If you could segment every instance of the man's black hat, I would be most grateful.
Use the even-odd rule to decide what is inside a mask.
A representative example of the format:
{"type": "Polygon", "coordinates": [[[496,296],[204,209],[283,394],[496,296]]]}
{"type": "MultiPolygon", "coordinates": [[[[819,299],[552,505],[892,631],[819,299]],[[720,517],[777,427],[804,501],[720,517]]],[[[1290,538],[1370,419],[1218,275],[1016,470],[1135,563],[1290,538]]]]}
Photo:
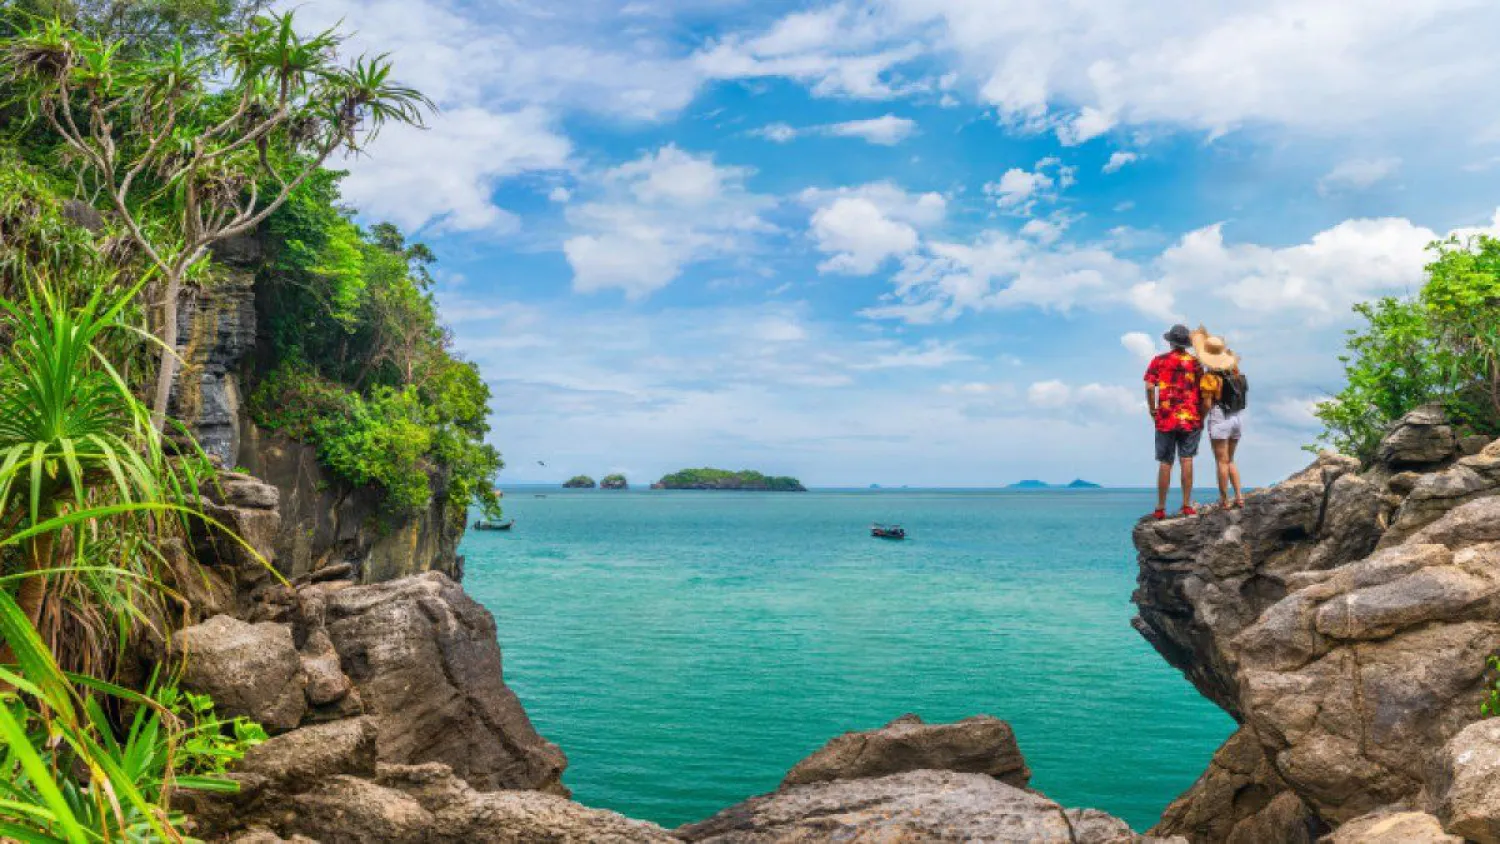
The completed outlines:
{"type": "Polygon", "coordinates": [[[1188,328],[1184,325],[1180,324],[1176,324],[1168,331],[1163,335],[1165,340],[1173,346],[1184,347],[1191,345],[1192,339],[1188,328]]]}

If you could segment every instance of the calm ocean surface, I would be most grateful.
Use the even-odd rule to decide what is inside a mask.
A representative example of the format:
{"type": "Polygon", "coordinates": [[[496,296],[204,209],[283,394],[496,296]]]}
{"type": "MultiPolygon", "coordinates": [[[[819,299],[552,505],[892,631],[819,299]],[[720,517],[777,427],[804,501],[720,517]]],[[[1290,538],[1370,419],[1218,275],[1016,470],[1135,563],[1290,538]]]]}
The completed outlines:
{"type": "Polygon", "coordinates": [[[702,818],[747,796],[771,790],[793,764],[839,732],[876,727],[908,711],[937,722],[985,712],[1010,721],[1034,774],[1033,785],[1067,806],[1100,807],[1144,830],[1195,779],[1234,724],[1153,652],[1129,625],[1135,569],[1130,527],[1152,505],[1145,491],[991,492],[906,491],[766,493],[514,490],[504,499],[514,532],[468,533],[460,551],[467,556],[466,587],[497,616],[506,677],[542,734],[561,745],[571,761],[564,778],[579,801],[670,826],[702,818]],[[912,538],[902,544],[868,537],[871,520],[902,522],[912,538]]]}

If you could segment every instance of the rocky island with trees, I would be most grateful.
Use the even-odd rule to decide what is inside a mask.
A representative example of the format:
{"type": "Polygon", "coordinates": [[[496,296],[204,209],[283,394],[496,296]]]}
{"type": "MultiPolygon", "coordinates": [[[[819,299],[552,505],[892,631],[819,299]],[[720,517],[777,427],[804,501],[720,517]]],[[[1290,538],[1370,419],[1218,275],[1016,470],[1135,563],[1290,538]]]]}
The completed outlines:
{"type": "Polygon", "coordinates": [[[601,481],[599,486],[603,489],[620,490],[624,490],[629,488],[628,480],[623,474],[613,473],[605,476],[601,481]]]}
{"type": "Polygon", "coordinates": [[[561,487],[569,489],[592,489],[597,487],[597,483],[591,476],[585,475],[576,475],[563,483],[561,487]]]}
{"type": "Polygon", "coordinates": [[[805,487],[795,477],[781,476],[768,476],[753,470],[734,471],[710,468],[681,470],[664,476],[650,487],[654,489],[752,491],[806,491],[805,487]]]}

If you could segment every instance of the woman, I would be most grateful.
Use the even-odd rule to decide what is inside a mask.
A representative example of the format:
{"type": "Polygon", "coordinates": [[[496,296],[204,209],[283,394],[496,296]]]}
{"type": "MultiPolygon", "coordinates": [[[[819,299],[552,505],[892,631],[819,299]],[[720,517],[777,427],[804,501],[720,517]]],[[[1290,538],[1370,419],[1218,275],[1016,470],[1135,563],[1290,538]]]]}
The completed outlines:
{"type": "Polygon", "coordinates": [[[1211,335],[1201,325],[1192,335],[1195,354],[1205,371],[1200,386],[1207,431],[1215,458],[1221,507],[1231,507],[1229,493],[1231,486],[1234,494],[1232,507],[1238,508],[1244,505],[1239,472],[1234,457],[1243,431],[1242,414],[1247,402],[1248,382],[1240,371],[1238,357],[1227,348],[1223,338],[1211,335]]]}

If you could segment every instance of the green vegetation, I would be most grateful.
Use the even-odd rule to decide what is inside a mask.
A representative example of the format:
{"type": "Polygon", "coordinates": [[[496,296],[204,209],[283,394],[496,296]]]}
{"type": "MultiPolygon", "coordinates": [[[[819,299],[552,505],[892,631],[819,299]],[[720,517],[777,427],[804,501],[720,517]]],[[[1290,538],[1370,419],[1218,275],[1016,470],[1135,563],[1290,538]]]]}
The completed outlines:
{"type": "Polygon", "coordinates": [[[262,423],[310,441],[336,475],[384,490],[392,510],[420,507],[441,491],[461,518],[471,500],[498,511],[492,481],[500,456],[485,443],[488,391],[475,366],[453,358],[431,299],[430,252],[384,224],[361,229],[338,203],[338,175],[321,168],[330,154],[357,150],[387,122],[418,123],[427,104],[419,93],[392,83],[384,59],[338,61],[336,32],[299,36],[289,15],[258,15],[262,0],[18,0],[0,5],[0,285],[0,700],[0,839],[26,841],[185,841],[174,797],[185,789],[235,790],[238,784],[219,776],[265,733],[251,722],[216,718],[211,700],[180,690],[168,665],[143,689],[126,687],[136,664],[194,615],[183,585],[207,577],[191,558],[190,527],[206,527],[240,540],[197,510],[198,486],[214,473],[190,435],[163,415],[176,361],[160,338],[176,338],[177,298],[189,286],[213,287],[219,275],[209,249],[229,238],[253,233],[268,255],[256,278],[257,303],[276,344],[252,362],[253,410],[262,423]]]}
{"type": "Polygon", "coordinates": [[[563,484],[563,488],[596,488],[596,481],[591,477],[586,475],[578,475],[571,478],[563,484]]]}
{"type": "Polygon", "coordinates": [[[768,476],[753,470],[732,471],[712,468],[685,469],[662,477],[655,486],[667,489],[748,490],[761,491],[805,491],[805,487],[795,478],[784,476],[768,476]]]}
{"type": "Polygon", "coordinates": [[[1487,660],[1487,682],[1484,690],[1484,699],[1481,705],[1481,716],[1486,717],[1500,717],[1500,655],[1491,655],[1487,660]]]}
{"type": "Polygon", "coordinates": [[[613,473],[604,477],[600,482],[601,488],[610,489],[628,489],[628,480],[623,474],[613,473]]]}
{"type": "Polygon", "coordinates": [[[1364,329],[1351,331],[1343,361],[1348,384],[1341,392],[1319,405],[1316,412],[1326,429],[1319,441],[1369,463],[1390,424],[1407,412],[1425,403],[1438,402],[1463,426],[1480,433],[1500,435],[1500,240],[1483,235],[1464,241],[1453,239],[1431,246],[1437,257],[1427,268],[1428,279],[1415,299],[1386,298],[1354,308],[1367,321],[1364,329]]]}

